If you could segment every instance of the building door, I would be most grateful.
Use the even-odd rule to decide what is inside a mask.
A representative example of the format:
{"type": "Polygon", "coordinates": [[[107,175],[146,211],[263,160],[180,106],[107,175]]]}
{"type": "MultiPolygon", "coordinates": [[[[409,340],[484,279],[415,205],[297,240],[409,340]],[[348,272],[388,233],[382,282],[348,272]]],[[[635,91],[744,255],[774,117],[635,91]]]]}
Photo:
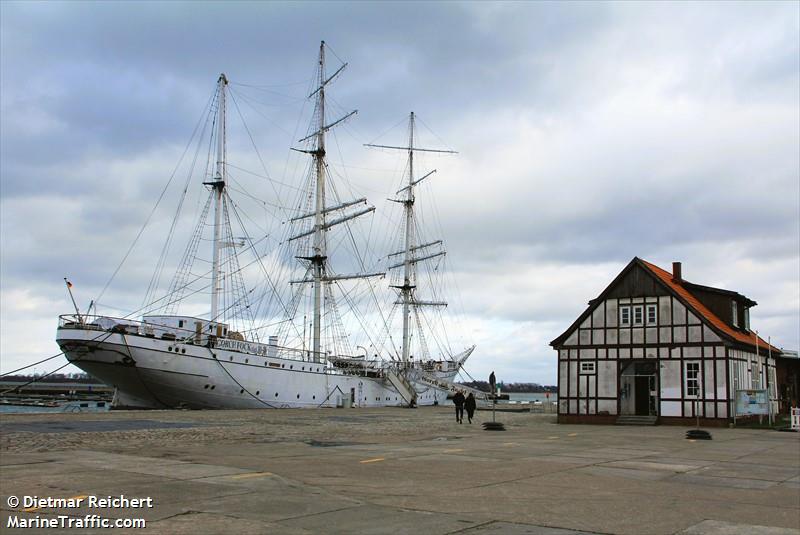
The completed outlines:
{"type": "Polygon", "coordinates": [[[635,411],[635,415],[640,415],[645,416],[650,415],[650,376],[635,376],[635,391],[634,395],[635,411]]]}
{"type": "Polygon", "coordinates": [[[619,415],[635,415],[640,416],[657,415],[657,391],[658,375],[655,361],[630,361],[622,368],[619,380],[619,415]]]}

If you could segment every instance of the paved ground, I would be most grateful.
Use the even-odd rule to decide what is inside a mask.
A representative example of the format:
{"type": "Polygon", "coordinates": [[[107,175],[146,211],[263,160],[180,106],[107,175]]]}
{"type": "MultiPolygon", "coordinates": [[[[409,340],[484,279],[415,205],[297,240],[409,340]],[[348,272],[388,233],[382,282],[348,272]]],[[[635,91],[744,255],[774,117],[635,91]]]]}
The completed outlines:
{"type": "MultiPolygon", "coordinates": [[[[552,416],[511,413],[498,414],[508,431],[486,433],[478,423],[458,425],[447,408],[416,409],[341,409],[262,411],[163,411],[92,414],[3,415],[0,419],[0,490],[2,501],[1,533],[110,533],[99,529],[22,529],[20,522],[85,522],[88,514],[110,519],[145,518],[148,527],[131,533],[254,533],[316,534],[321,533],[451,534],[522,534],[571,535],[586,533],[718,535],[725,534],[800,534],[800,435],[773,431],[716,429],[712,441],[687,441],[682,427],[557,426],[552,416]],[[89,497],[153,497],[153,507],[104,509],[88,506],[89,497]],[[83,498],[79,508],[44,504],[9,506],[10,497],[83,498]]],[[[491,417],[487,412],[478,412],[479,422],[491,417]]]]}

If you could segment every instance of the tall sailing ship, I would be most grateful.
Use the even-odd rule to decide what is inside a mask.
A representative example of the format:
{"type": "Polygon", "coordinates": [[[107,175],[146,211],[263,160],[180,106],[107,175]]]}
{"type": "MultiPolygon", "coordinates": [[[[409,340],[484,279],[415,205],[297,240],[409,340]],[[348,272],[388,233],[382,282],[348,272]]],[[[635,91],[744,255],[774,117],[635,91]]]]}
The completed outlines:
{"type": "MultiPolygon", "coordinates": [[[[416,152],[450,152],[415,147],[415,115],[411,113],[407,146],[373,145],[369,146],[408,153],[405,180],[394,201],[403,207],[400,249],[386,256],[385,270],[344,274],[334,271],[328,233],[342,231],[352,241],[349,223],[376,210],[363,199],[341,201],[331,180],[326,159],[326,133],[356,113],[352,112],[326,123],[326,88],[346,67],[344,63],[331,75],[326,74],[325,42],[320,47],[313,91],[314,112],[311,131],[296,150],[310,157],[309,176],[295,213],[284,225],[290,232],[283,241],[295,262],[299,277],[288,280],[263,268],[264,254],[245,267],[240,264],[236,248],[256,250],[252,239],[234,237],[230,219],[240,220],[229,194],[226,130],[228,80],[224,74],[218,78],[214,102],[214,164],[203,183],[210,193],[167,294],[150,302],[140,320],[77,313],[60,316],[56,341],[71,363],[115,388],[115,408],[197,408],[204,409],[410,406],[442,404],[474,346],[453,353],[446,344],[436,343],[438,354],[433,357],[424,332],[430,316],[423,311],[446,307],[445,301],[418,296],[418,267],[445,257],[442,240],[422,241],[415,216],[416,186],[434,172],[415,176],[414,159],[416,152]],[[391,311],[399,310],[402,318],[402,339],[397,348],[391,330],[393,312],[385,314],[379,305],[374,313],[383,334],[367,334],[370,348],[357,355],[345,330],[335,292],[345,284],[367,281],[367,292],[373,292],[377,281],[384,284],[387,278],[394,293],[391,311]],[[265,289],[272,292],[270,302],[278,303],[287,319],[256,326],[260,308],[249,302],[252,292],[245,288],[243,272],[254,265],[261,266],[265,289]],[[207,318],[177,313],[182,300],[200,292],[196,284],[209,280],[210,310],[207,318]],[[203,241],[210,241],[210,270],[198,274],[195,266],[203,241]],[[289,299],[280,298],[279,283],[287,283],[292,290],[289,299]],[[311,309],[304,315],[299,308],[306,303],[311,309]],[[214,236],[203,239],[207,226],[214,236]],[[273,329],[263,342],[264,329],[273,329]]],[[[364,256],[348,262],[363,268],[364,256]]],[[[344,302],[352,302],[352,292],[344,292],[344,302]]]]}

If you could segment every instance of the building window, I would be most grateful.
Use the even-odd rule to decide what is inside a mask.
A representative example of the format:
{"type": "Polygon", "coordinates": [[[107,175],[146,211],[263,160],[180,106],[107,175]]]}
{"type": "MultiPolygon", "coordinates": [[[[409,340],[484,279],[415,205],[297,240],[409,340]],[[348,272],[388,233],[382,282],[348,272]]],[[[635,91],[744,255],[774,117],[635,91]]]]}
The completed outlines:
{"type": "Polygon", "coordinates": [[[732,324],[735,328],[739,326],[738,315],[738,305],[736,301],[732,301],[732,324]]]}
{"type": "Polygon", "coordinates": [[[596,369],[595,362],[580,362],[580,374],[596,374],[596,369]]]}
{"type": "Polygon", "coordinates": [[[700,389],[700,362],[687,362],[686,366],[685,387],[686,397],[698,397],[700,389]]]}
{"type": "Polygon", "coordinates": [[[642,325],[643,323],[643,307],[641,306],[637,306],[633,307],[633,321],[634,325],[642,325]]]}
{"type": "Polygon", "coordinates": [[[648,325],[657,325],[657,305],[647,305],[647,315],[646,317],[648,325]]]}
{"type": "Polygon", "coordinates": [[[620,325],[625,326],[630,325],[630,306],[621,306],[620,309],[620,325]]]}
{"type": "Polygon", "coordinates": [[[182,328],[184,325],[184,320],[179,320],[178,325],[179,328],[182,328]]]}
{"type": "Polygon", "coordinates": [[[749,331],[750,331],[750,319],[749,308],[745,308],[744,311],[744,328],[749,331]]]}

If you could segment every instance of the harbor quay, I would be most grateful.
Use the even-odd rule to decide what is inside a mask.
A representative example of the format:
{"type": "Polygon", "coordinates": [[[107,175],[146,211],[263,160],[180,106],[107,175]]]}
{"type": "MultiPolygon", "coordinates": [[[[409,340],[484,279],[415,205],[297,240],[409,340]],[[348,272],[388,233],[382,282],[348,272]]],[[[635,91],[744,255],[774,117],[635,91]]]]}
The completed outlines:
{"type": "Polygon", "coordinates": [[[64,414],[3,414],[0,420],[0,493],[2,497],[1,533],[63,533],[254,534],[526,534],[559,535],[590,534],[800,534],[800,434],[758,429],[711,428],[712,440],[686,440],[686,428],[675,426],[558,425],[551,414],[496,413],[506,431],[484,431],[481,424],[492,419],[491,411],[479,411],[472,423],[457,424],[452,406],[418,408],[201,411],[122,411],[64,414]]]}

